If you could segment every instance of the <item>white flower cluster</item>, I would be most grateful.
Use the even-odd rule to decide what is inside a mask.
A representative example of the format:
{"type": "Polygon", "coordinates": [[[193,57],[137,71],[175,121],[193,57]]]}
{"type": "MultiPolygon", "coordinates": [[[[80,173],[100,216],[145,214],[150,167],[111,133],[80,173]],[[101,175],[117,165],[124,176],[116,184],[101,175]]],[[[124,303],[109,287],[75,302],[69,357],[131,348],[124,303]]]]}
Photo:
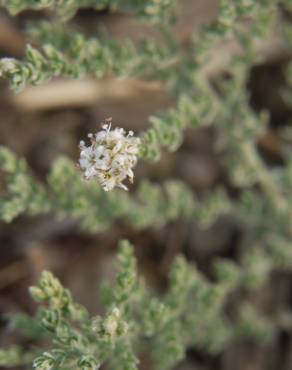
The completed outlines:
{"type": "Polygon", "coordinates": [[[4,75],[4,74],[10,72],[11,74],[14,70],[15,72],[16,66],[15,59],[11,58],[4,58],[0,59],[0,77],[4,75]]]}
{"type": "Polygon", "coordinates": [[[121,313],[119,309],[120,308],[114,307],[112,311],[109,316],[105,319],[104,323],[104,327],[105,331],[110,337],[114,337],[118,329],[120,320],[121,320],[121,313]]]}
{"type": "Polygon", "coordinates": [[[102,130],[94,135],[90,133],[88,136],[91,141],[91,146],[86,146],[84,141],[80,141],[80,153],[79,166],[84,172],[84,177],[87,179],[96,178],[106,192],[107,191],[111,190],[116,186],[128,190],[126,186],[122,183],[127,177],[132,182],[134,177],[132,169],[135,165],[137,161],[137,156],[139,151],[140,139],[133,137],[133,132],[131,131],[126,135],[125,129],[119,128],[111,129],[111,121],[110,119],[102,126],[102,130]]]}

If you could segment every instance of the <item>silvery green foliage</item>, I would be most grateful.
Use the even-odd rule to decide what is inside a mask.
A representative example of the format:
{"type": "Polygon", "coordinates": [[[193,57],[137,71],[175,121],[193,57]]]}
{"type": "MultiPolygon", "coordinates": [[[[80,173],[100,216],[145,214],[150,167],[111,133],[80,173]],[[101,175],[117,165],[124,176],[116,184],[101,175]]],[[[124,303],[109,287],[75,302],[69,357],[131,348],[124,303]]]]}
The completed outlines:
{"type": "Polygon", "coordinates": [[[18,346],[11,346],[10,348],[6,349],[0,349],[0,366],[7,367],[11,367],[18,366],[23,364],[32,363],[34,356],[32,353],[27,352],[20,347],[18,346]]]}
{"type": "Polygon", "coordinates": [[[28,32],[31,36],[32,41],[42,44],[41,48],[32,47],[29,43],[26,48],[25,57],[22,61],[11,58],[0,59],[0,75],[8,79],[11,86],[16,92],[23,90],[28,84],[37,85],[46,82],[54,77],[61,76],[73,78],[78,78],[90,75],[99,78],[107,76],[125,77],[141,75],[151,78],[151,71],[155,70],[159,65],[167,62],[171,57],[172,50],[165,47],[160,47],[150,40],[145,40],[136,46],[127,39],[122,43],[103,37],[88,37],[82,33],[68,26],[61,22],[41,22],[40,24],[32,25],[28,28],[28,32]]]}
{"type": "Polygon", "coordinates": [[[98,10],[108,9],[114,11],[122,11],[136,14],[154,23],[165,22],[170,22],[173,18],[174,14],[175,0],[140,0],[136,1],[128,0],[36,0],[0,0],[0,6],[5,7],[14,15],[24,10],[31,9],[35,10],[52,9],[60,16],[64,19],[67,19],[73,16],[79,8],[94,8],[98,10]]]}
{"type": "Polygon", "coordinates": [[[11,151],[5,148],[2,148],[0,161],[2,170],[7,173],[9,173],[9,180],[7,184],[7,194],[4,194],[1,198],[0,204],[1,212],[1,217],[4,221],[9,222],[24,211],[28,211],[31,213],[38,213],[41,208],[44,211],[49,211],[50,207],[46,199],[46,194],[44,188],[31,177],[28,171],[26,163],[24,160],[18,160],[11,151]]]}
{"type": "MultiPolygon", "coordinates": [[[[284,154],[284,166],[271,169],[263,161],[257,150],[257,138],[267,130],[268,116],[266,112],[255,113],[250,106],[246,86],[250,68],[262,61],[253,44],[267,36],[279,14],[278,3],[283,7],[291,7],[291,1],[253,0],[224,1],[221,5],[217,19],[193,36],[193,48],[189,54],[183,53],[173,41],[162,47],[148,42],[134,47],[130,42],[122,46],[111,41],[89,38],[79,32],[68,32],[62,25],[45,23],[31,27],[30,36],[42,46],[38,49],[28,47],[26,58],[22,61],[7,59],[1,60],[1,72],[18,91],[30,83],[36,84],[56,76],[78,77],[89,74],[99,77],[109,74],[119,77],[131,75],[163,81],[178,100],[175,107],[150,119],[150,128],[141,134],[140,160],[158,160],[162,149],[174,151],[182,144],[184,131],[187,127],[214,126],[218,134],[217,148],[234,184],[241,190],[238,199],[231,199],[222,188],[199,201],[187,186],[179,181],[167,181],[161,186],[142,181],[133,195],[118,191],[106,193],[93,182],[85,183],[72,162],[66,158],[60,158],[52,166],[47,186],[37,182],[24,160],[18,158],[6,148],[0,149],[0,164],[7,178],[7,192],[1,197],[0,210],[1,218],[9,222],[21,213],[36,214],[52,212],[60,216],[78,218],[85,229],[93,231],[109,228],[117,219],[123,219],[135,228],[160,227],[170,221],[178,219],[199,221],[203,227],[209,227],[222,213],[228,213],[245,231],[247,238],[245,249],[237,263],[227,259],[216,259],[214,266],[214,281],[210,282],[195,266],[188,264],[182,256],[177,257],[170,273],[168,290],[161,296],[153,295],[138,276],[132,247],[123,242],[119,256],[120,270],[115,286],[108,286],[105,295],[106,310],[104,316],[89,317],[86,309],[74,303],[71,295],[50,272],[44,272],[38,286],[31,289],[32,296],[43,305],[35,319],[22,316],[15,319],[15,327],[31,338],[41,335],[50,338],[50,348],[26,351],[16,346],[0,352],[0,364],[4,366],[33,363],[36,369],[96,369],[109,359],[113,368],[137,369],[140,351],[148,353],[156,367],[162,369],[171,368],[184,357],[187,348],[199,348],[211,353],[219,353],[233,340],[244,337],[260,342],[276,339],[280,329],[291,323],[291,313],[284,310],[269,318],[248,299],[243,301],[233,319],[226,316],[225,305],[231,293],[242,288],[248,292],[257,291],[267,283],[273,271],[292,271],[291,229],[292,181],[292,163],[289,148],[284,154]],[[235,38],[242,49],[242,54],[233,57],[223,69],[229,78],[217,77],[211,82],[201,72],[215,44],[227,38],[235,38]],[[250,24],[246,30],[240,18],[249,18],[250,24]],[[176,57],[167,62],[175,52],[176,57]]],[[[72,9],[76,12],[76,1],[61,2],[72,9]]],[[[289,38],[292,29],[285,25],[283,33],[289,38]]],[[[51,1],[52,9],[58,3],[51,1]]],[[[137,12],[143,15],[143,6],[137,12]]]]}
{"type": "Polygon", "coordinates": [[[221,189],[202,200],[198,200],[184,183],[178,180],[166,181],[163,186],[155,185],[145,180],[140,183],[134,197],[123,191],[104,192],[102,188],[94,181],[86,182],[73,162],[65,158],[59,158],[53,165],[51,172],[48,177],[48,188],[42,185],[34,179],[25,161],[19,158],[6,148],[0,147],[0,164],[7,177],[7,194],[1,197],[0,214],[4,221],[9,222],[19,215],[25,212],[31,215],[53,212],[60,217],[70,217],[81,219],[84,228],[91,231],[103,230],[110,227],[115,220],[126,219],[133,227],[142,228],[151,226],[160,227],[168,222],[179,218],[188,219],[197,219],[206,227],[214,222],[219,214],[230,212],[231,207],[227,194],[221,189]]]}
{"type": "Polygon", "coordinates": [[[100,78],[112,74],[122,77],[135,75],[135,69],[139,67],[140,60],[139,53],[131,44],[125,42],[122,46],[115,42],[104,42],[94,38],[91,42],[81,35],[72,35],[70,43],[67,48],[66,52],[61,52],[53,44],[44,44],[40,51],[29,45],[26,47],[26,59],[20,62],[10,57],[8,68],[7,58],[0,60],[0,74],[9,79],[11,86],[16,92],[20,91],[29,83],[35,85],[43,83],[57,76],[64,76],[74,78],[79,78],[89,74],[100,78]]]}
{"type": "Polygon", "coordinates": [[[243,305],[234,323],[224,315],[224,306],[226,297],[244,278],[245,270],[230,262],[217,262],[217,281],[212,283],[207,280],[194,265],[189,265],[181,255],[176,258],[170,272],[168,289],[162,297],[158,298],[148,291],[143,281],[138,275],[133,248],[127,241],[121,241],[119,249],[119,269],[114,286],[104,286],[103,293],[106,310],[103,316],[90,317],[86,309],[75,303],[69,291],[63,287],[58,279],[48,272],[43,272],[38,285],[30,288],[31,296],[42,305],[35,319],[50,343],[46,349],[32,347],[27,353],[25,359],[19,355],[21,349],[14,347],[0,352],[0,364],[4,366],[21,363],[32,364],[36,370],[51,369],[98,369],[105,361],[109,361],[112,368],[137,369],[139,365],[139,353],[146,350],[156,369],[168,369],[184,357],[186,348],[193,346],[215,353],[222,350],[233,340],[239,337],[251,338],[263,342],[273,339],[277,332],[277,326],[247,303],[243,305]]]}

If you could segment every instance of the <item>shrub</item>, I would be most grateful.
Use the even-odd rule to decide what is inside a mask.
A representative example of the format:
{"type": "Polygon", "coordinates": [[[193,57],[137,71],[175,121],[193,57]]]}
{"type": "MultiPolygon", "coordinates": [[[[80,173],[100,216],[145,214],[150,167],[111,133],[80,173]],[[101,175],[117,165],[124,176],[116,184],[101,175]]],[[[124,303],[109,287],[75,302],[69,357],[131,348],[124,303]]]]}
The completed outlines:
{"type": "MultiPolygon", "coordinates": [[[[94,180],[85,182],[80,171],[69,158],[60,158],[53,164],[45,185],[37,180],[23,158],[19,158],[8,148],[0,147],[0,165],[6,176],[7,191],[0,199],[0,217],[8,223],[21,214],[37,215],[52,212],[62,217],[72,217],[80,220],[80,226],[89,233],[109,229],[117,219],[123,218],[134,228],[161,227],[170,221],[179,219],[199,221],[202,227],[209,227],[222,213],[228,213],[245,228],[248,244],[239,262],[223,258],[215,260],[214,281],[210,281],[193,265],[187,262],[183,256],[177,256],[170,272],[167,291],[161,296],[153,294],[137,273],[133,247],[126,241],[121,242],[118,258],[120,269],[113,287],[108,285],[104,292],[106,309],[103,316],[91,317],[85,308],[75,303],[70,293],[51,272],[44,271],[38,285],[30,289],[31,296],[42,306],[34,317],[16,316],[13,320],[17,328],[29,327],[25,335],[46,338],[47,348],[21,348],[16,346],[0,351],[1,366],[32,365],[36,370],[59,369],[96,369],[108,361],[112,367],[128,370],[138,368],[140,354],[147,351],[155,368],[168,369],[184,358],[187,348],[199,348],[211,353],[218,353],[237,338],[250,338],[260,342],[272,341],[287,323],[291,313],[285,310],[272,317],[264,314],[252,303],[244,300],[234,318],[227,317],[225,308],[229,295],[239,289],[254,291],[265,284],[273,271],[292,271],[291,233],[292,197],[292,163],[289,151],[284,153],[284,164],[276,168],[268,167],[257,149],[258,138],[269,130],[269,115],[267,111],[256,112],[250,105],[250,98],[247,86],[250,70],[264,59],[260,45],[270,39],[273,28],[281,23],[280,36],[284,47],[290,50],[289,37],[292,29],[284,14],[291,12],[291,1],[259,0],[221,1],[217,18],[193,35],[191,47],[186,51],[176,41],[171,28],[175,18],[176,3],[171,0],[124,1],[60,0],[35,1],[27,0],[2,0],[0,4],[14,14],[25,9],[50,9],[57,18],[54,22],[41,22],[29,27],[28,34],[33,44],[38,43],[38,48],[28,45],[24,59],[3,58],[0,62],[0,76],[6,79],[17,93],[30,84],[35,85],[59,76],[73,78],[89,75],[99,78],[110,75],[116,77],[134,77],[163,83],[168,93],[176,98],[176,106],[159,115],[150,117],[148,129],[138,135],[136,153],[140,161],[154,161],[160,159],[161,150],[176,151],[183,142],[185,128],[190,127],[213,126],[218,134],[218,147],[233,184],[239,189],[239,197],[231,197],[225,189],[219,187],[202,199],[197,198],[186,184],[179,180],[168,180],[162,185],[153,184],[146,179],[138,184],[134,194],[114,189],[107,192],[94,180]],[[164,37],[164,43],[146,40],[137,44],[130,41],[120,44],[106,37],[100,39],[88,37],[64,22],[83,7],[89,7],[130,12],[155,25],[164,37]],[[231,40],[237,45],[220,67],[220,73],[210,76],[205,68],[216,47],[224,40],[231,40]]],[[[133,180],[132,166],[137,159],[133,157],[125,172],[133,180]]],[[[96,151],[98,140],[93,139],[91,150],[96,151]]],[[[110,170],[106,166],[101,172],[107,176],[110,170]]],[[[126,176],[115,181],[120,186],[126,176]]],[[[106,190],[112,189],[106,181],[106,190]]],[[[110,142],[108,149],[115,151],[110,142]]],[[[83,142],[81,149],[86,150],[83,142]]]]}

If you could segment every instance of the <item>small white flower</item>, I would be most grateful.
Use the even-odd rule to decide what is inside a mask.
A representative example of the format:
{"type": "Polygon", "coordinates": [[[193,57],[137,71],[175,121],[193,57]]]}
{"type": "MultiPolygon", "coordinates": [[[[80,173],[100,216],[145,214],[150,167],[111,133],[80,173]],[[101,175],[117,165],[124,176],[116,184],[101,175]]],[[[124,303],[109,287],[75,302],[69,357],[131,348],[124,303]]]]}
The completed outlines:
{"type": "Polygon", "coordinates": [[[118,328],[118,325],[121,318],[121,314],[120,310],[116,307],[115,307],[105,321],[104,326],[107,333],[112,337],[115,335],[118,328]]]}
{"type": "Polygon", "coordinates": [[[134,175],[132,169],[137,164],[137,156],[139,152],[140,140],[139,138],[135,138],[132,130],[127,135],[124,129],[120,128],[111,129],[111,120],[109,119],[106,124],[102,124],[102,130],[94,135],[90,133],[88,136],[91,141],[90,145],[86,146],[84,141],[80,141],[80,153],[79,166],[84,172],[84,177],[87,179],[96,178],[106,192],[117,186],[127,191],[127,188],[122,182],[127,178],[129,178],[130,182],[133,182],[134,175]]]}

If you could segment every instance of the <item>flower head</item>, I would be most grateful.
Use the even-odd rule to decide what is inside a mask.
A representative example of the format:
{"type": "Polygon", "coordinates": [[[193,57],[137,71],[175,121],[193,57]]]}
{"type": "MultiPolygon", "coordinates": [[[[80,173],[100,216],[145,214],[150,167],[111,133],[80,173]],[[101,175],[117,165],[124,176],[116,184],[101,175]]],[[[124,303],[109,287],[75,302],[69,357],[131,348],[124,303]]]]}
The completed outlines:
{"type": "Polygon", "coordinates": [[[116,128],[111,131],[111,119],[107,119],[105,124],[102,125],[102,130],[98,132],[94,135],[90,133],[88,136],[91,141],[91,145],[86,146],[84,141],[80,141],[80,153],[79,166],[84,172],[84,177],[87,179],[96,178],[106,192],[107,191],[111,190],[116,186],[127,190],[127,187],[122,183],[127,177],[132,182],[134,177],[132,168],[134,167],[137,161],[137,156],[139,151],[140,139],[133,136],[133,131],[129,131],[127,135],[123,128],[116,128]]]}
{"type": "Polygon", "coordinates": [[[1,59],[0,60],[0,77],[5,74],[8,73],[13,73],[16,69],[16,63],[14,58],[3,58],[1,59]]]}

